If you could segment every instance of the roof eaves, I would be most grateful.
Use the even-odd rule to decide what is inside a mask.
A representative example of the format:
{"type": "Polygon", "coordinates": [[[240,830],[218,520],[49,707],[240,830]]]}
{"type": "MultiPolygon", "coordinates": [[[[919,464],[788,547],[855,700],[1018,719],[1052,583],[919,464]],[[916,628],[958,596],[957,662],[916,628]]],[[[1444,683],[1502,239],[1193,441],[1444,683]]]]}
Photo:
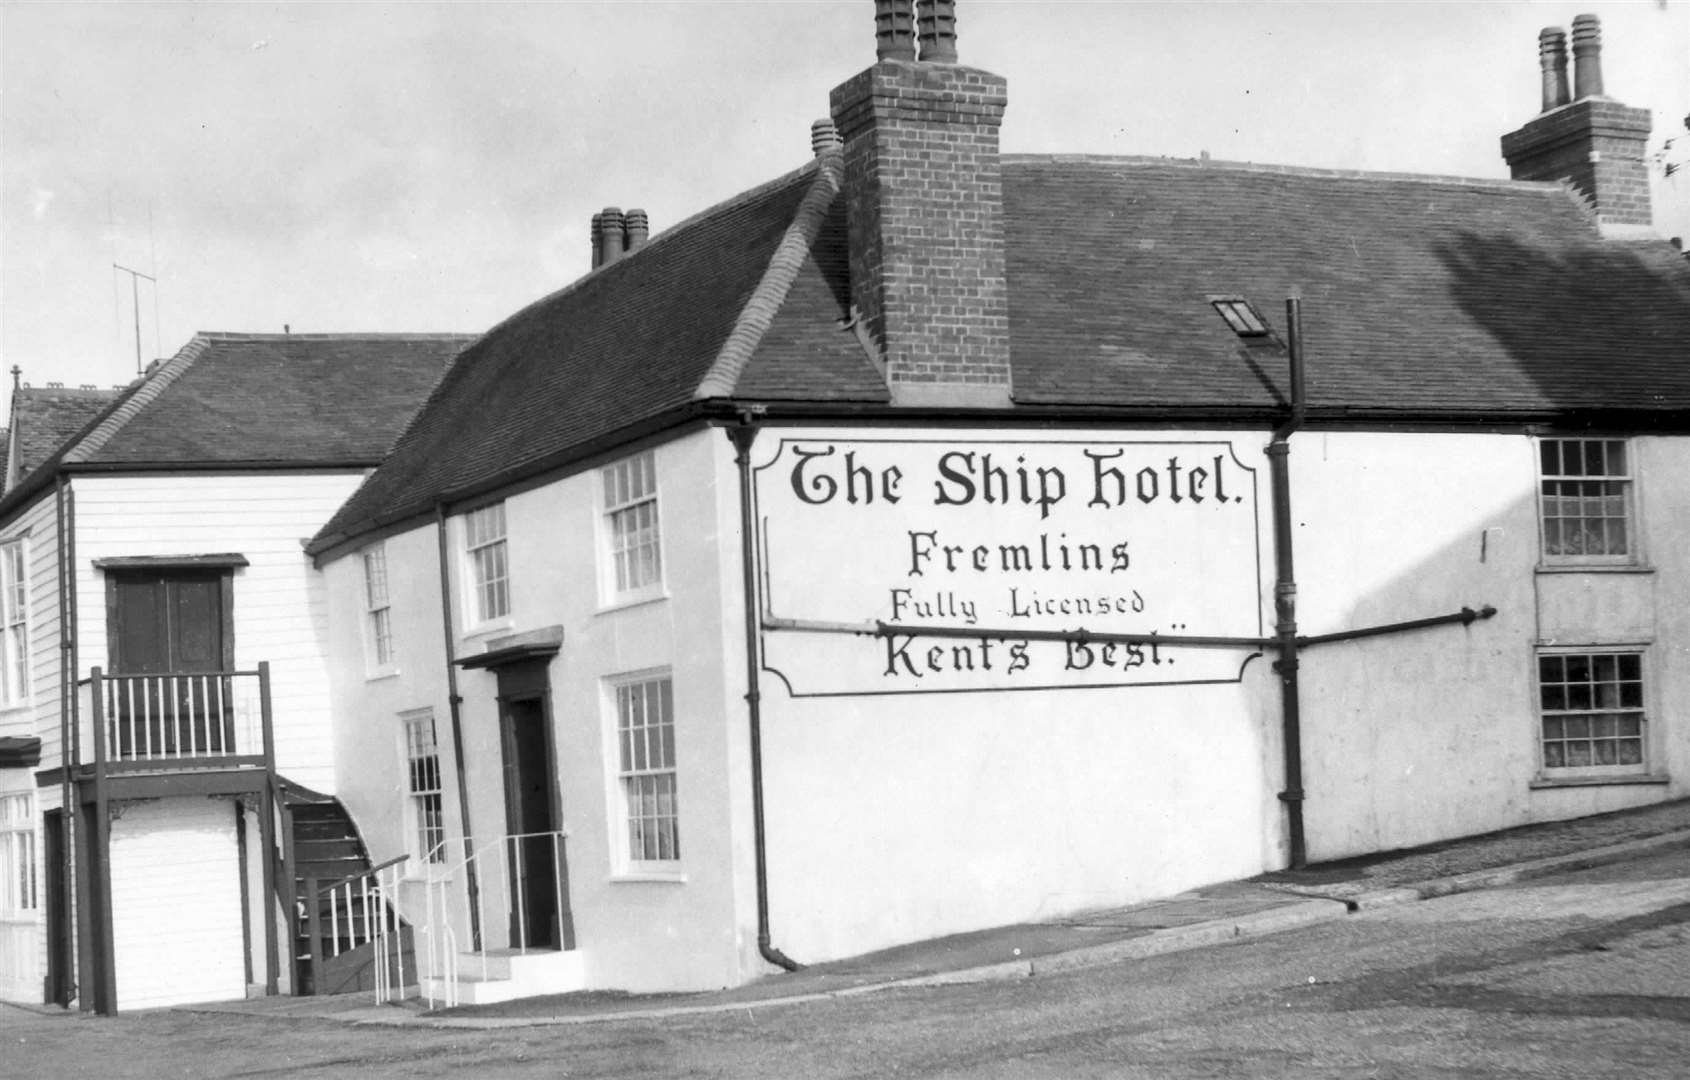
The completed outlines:
{"type": "Polygon", "coordinates": [[[178,379],[210,346],[213,336],[202,332],[197,334],[174,356],[143,382],[139,388],[98,423],[94,429],[71,445],[61,457],[62,462],[68,464],[88,461],[136,416],[147,405],[159,397],[163,390],[178,379]]]}
{"type": "Polygon", "coordinates": [[[842,186],[843,152],[835,149],[820,154],[813,179],[758,282],[709,369],[693,393],[694,401],[731,396],[752,356],[782,305],[810,254],[831,205],[842,186]]]}

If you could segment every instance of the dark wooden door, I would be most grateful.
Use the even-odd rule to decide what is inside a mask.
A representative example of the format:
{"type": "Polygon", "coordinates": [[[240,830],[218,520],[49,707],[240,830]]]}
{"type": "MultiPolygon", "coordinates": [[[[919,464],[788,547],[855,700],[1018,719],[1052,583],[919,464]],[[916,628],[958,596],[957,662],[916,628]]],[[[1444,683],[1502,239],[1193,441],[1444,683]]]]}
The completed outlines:
{"type": "Polygon", "coordinates": [[[202,676],[229,671],[232,623],[228,602],[228,579],[220,572],[184,570],[113,574],[108,591],[108,618],[113,676],[198,675],[202,677],[117,681],[113,688],[119,756],[150,752],[185,755],[222,752],[233,748],[231,689],[226,680],[202,676]]]}
{"type": "Polygon", "coordinates": [[[63,810],[56,809],[45,812],[43,823],[43,844],[47,948],[47,968],[44,981],[44,1001],[67,1007],[74,996],[74,980],[69,917],[70,907],[68,899],[70,893],[65,876],[65,825],[67,818],[63,810]]]}
{"type": "Polygon", "coordinates": [[[560,839],[551,835],[557,826],[553,808],[555,779],[552,767],[544,698],[503,699],[501,703],[508,840],[507,856],[511,861],[511,944],[542,948],[561,948],[558,891],[563,853],[560,839]]]}

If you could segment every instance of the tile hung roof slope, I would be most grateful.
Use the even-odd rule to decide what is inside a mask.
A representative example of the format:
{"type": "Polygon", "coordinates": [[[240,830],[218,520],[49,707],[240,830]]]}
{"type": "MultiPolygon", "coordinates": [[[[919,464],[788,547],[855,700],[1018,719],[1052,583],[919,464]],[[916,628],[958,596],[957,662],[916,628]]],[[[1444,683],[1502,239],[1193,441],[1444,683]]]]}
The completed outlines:
{"type": "Polygon", "coordinates": [[[45,462],[68,440],[105,409],[120,393],[120,389],[72,388],[55,386],[35,387],[24,385],[13,390],[13,421],[17,431],[17,468],[20,479],[45,462]]]}
{"type": "Polygon", "coordinates": [[[379,462],[455,356],[474,337],[460,334],[258,334],[203,332],[141,379],[100,401],[100,410],[70,432],[0,500],[2,515],[39,493],[61,467],[80,465],[144,469],[190,465],[252,467],[369,467],[379,462]]]}
{"type": "MultiPolygon", "coordinates": [[[[1177,411],[1193,418],[1269,417],[1285,405],[1283,354],[1245,349],[1208,304],[1209,295],[1244,295],[1283,334],[1283,298],[1301,294],[1309,400],[1317,416],[1503,420],[1609,410],[1690,415],[1690,265],[1666,243],[1604,240],[1578,198],[1556,184],[1352,173],[1159,159],[1005,155],[1002,168],[1015,409],[1034,419],[1065,408],[1177,411]]],[[[486,490],[615,441],[619,433],[701,397],[825,406],[887,403],[885,387],[850,333],[843,202],[833,173],[813,165],[678,225],[639,251],[518,313],[467,350],[387,459],[311,544],[317,553],[373,527],[419,516],[440,500],[486,490]],[[753,348],[728,371],[715,362],[788,233],[803,224],[803,199],[823,192],[821,219],[805,231],[806,252],[786,268],[780,304],[760,322],[753,348]]]]}

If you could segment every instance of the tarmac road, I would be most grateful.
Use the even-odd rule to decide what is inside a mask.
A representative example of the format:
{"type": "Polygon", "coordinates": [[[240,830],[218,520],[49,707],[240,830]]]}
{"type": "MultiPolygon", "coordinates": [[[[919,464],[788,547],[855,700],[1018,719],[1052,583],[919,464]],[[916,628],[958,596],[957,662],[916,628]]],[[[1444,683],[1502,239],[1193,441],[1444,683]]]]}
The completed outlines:
{"type": "Polygon", "coordinates": [[[752,1006],[743,1011],[662,1019],[491,1030],[357,1027],[326,1020],[162,1012],[103,1019],[38,1015],[0,1006],[0,1077],[62,1077],[781,1077],[1066,1078],[1327,1077],[1683,1077],[1690,1074],[1690,845],[1613,865],[1544,877],[1509,887],[1382,907],[1326,923],[1238,943],[1036,978],[971,985],[892,990],[811,1003],[752,1006]]]}

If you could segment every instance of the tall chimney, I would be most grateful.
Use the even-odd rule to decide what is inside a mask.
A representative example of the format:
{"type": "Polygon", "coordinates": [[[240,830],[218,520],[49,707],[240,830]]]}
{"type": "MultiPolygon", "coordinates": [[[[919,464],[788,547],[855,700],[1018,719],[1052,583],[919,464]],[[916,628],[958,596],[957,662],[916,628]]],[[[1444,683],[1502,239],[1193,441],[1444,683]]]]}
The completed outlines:
{"type": "Polygon", "coordinates": [[[876,46],[877,60],[916,60],[915,0],[876,0],[876,46]]]}
{"type": "Polygon", "coordinates": [[[1541,111],[1546,112],[1566,104],[1570,101],[1567,78],[1567,62],[1566,35],[1559,27],[1548,27],[1539,32],[1540,64],[1542,71],[1542,102],[1541,111]]]}
{"type": "Polygon", "coordinates": [[[594,267],[607,265],[620,259],[625,250],[624,217],[619,207],[608,207],[595,216],[595,251],[598,260],[594,267]]]}
{"type": "Polygon", "coordinates": [[[1501,150],[1515,180],[1563,181],[1572,185],[1594,210],[1602,227],[1613,233],[1652,225],[1646,146],[1652,122],[1648,110],[1629,107],[1603,96],[1599,62],[1600,30],[1596,16],[1580,15],[1574,21],[1575,99],[1569,104],[1550,106],[1553,56],[1550,52],[1551,30],[1540,34],[1540,58],[1544,59],[1545,112],[1501,138],[1501,150]]]}
{"type": "Polygon", "coordinates": [[[1011,375],[999,131],[1007,98],[1004,78],[955,63],[954,4],[926,0],[922,10],[923,58],[916,61],[903,51],[902,26],[912,4],[876,0],[877,63],[832,91],[830,112],[844,144],[843,177],[852,304],[882,356],[894,404],[999,407],[1011,404],[1011,375]]]}
{"type": "Polygon", "coordinates": [[[642,209],[629,209],[624,216],[625,252],[631,253],[644,246],[649,236],[649,224],[647,212],[642,209]]]}
{"type": "Polygon", "coordinates": [[[920,7],[917,20],[917,35],[919,50],[919,57],[922,61],[957,63],[955,16],[955,0],[926,0],[920,7]]]}
{"type": "Polygon", "coordinates": [[[1572,33],[1572,48],[1574,60],[1574,96],[1577,100],[1602,96],[1603,90],[1600,57],[1601,44],[1599,18],[1593,14],[1582,14],[1574,17],[1572,33]]]}

